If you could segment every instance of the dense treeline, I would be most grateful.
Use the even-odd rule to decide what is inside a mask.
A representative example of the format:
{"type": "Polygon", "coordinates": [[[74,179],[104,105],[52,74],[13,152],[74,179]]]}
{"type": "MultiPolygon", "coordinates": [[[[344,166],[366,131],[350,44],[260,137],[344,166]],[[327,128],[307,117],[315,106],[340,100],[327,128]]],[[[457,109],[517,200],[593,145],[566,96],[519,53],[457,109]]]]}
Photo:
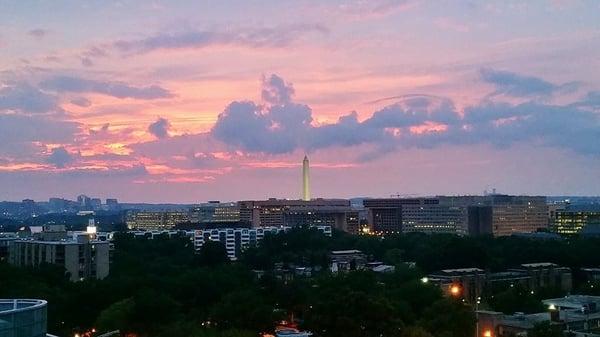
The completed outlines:
{"type": "MultiPolygon", "coordinates": [[[[424,284],[419,280],[425,273],[443,268],[476,267],[497,270],[527,262],[550,261],[575,268],[600,265],[600,240],[574,238],[562,241],[539,241],[511,238],[465,238],[442,235],[411,235],[382,238],[358,236],[335,233],[333,238],[324,237],[318,231],[295,230],[265,239],[260,247],[246,251],[238,262],[229,263],[222,245],[215,243],[206,244],[199,254],[194,254],[192,244],[188,239],[159,237],[153,240],[137,239],[125,234],[117,236],[110,277],[100,281],[90,280],[74,283],[68,282],[63,271],[53,266],[41,266],[36,269],[19,269],[0,263],[0,298],[40,298],[49,300],[49,331],[68,337],[76,329],[86,330],[94,327],[101,332],[117,328],[143,336],[256,336],[259,332],[272,330],[275,322],[292,316],[301,322],[301,327],[311,330],[318,336],[418,336],[459,337],[472,335],[474,320],[472,309],[458,300],[444,298],[435,286],[424,284]],[[342,275],[333,275],[327,272],[329,250],[335,249],[359,249],[376,259],[397,266],[396,272],[382,275],[364,271],[357,271],[342,275]],[[323,270],[309,278],[281,279],[273,268],[292,265],[311,266],[323,270]],[[419,269],[408,269],[402,261],[416,261],[419,269]],[[259,279],[255,270],[266,271],[259,279]]],[[[534,311],[540,299],[511,290],[496,295],[493,305],[504,311],[534,311]]],[[[600,287],[587,287],[581,291],[596,292],[600,287]]]]}
{"type": "Polygon", "coordinates": [[[302,231],[292,231],[283,236],[266,238],[260,248],[247,251],[245,255],[246,263],[254,267],[268,268],[276,262],[303,263],[314,265],[322,265],[327,263],[327,255],[330,250],[359,249],[377,260],[392,264],[402,261],[415,261],[420,269],[427,273],[443,269],[476,267],[493,271],[499,271],[525,263],[550,262],[576,269],[589,266],[600,266],[600,238],[583,238],[573,237],[562,240],[541,240],[513,237],[463,237],[452,235],[429,235],[418,233],[383,237],[371,236],[355,236],[338,233],[331,239],[319,235],[317,231],[308,232],[302,231]]]}

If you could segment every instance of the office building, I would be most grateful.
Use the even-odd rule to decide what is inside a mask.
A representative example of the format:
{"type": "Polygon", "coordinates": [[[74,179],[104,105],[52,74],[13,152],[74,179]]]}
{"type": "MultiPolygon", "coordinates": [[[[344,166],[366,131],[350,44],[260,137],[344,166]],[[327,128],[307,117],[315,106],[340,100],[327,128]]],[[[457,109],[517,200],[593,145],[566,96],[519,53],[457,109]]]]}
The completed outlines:
{"type": "Polygon", "coordinates": [[[363,203],[368,212],[367,219],[373,232],[377,234],[385,234],[419,232],[428,233],[448,233],[462,235],[468,234],[468,217],[467,208],[462,204],[456,204],[445,202],[447,200],[437,197],[431,197],[427,198],[396,198],[374,199],[365,199],[363,203]]]}
{"type": "Polygon", "coordinates": [[[48,204],[48,208],[50,212],[56,213],[73,212],[77,211],[79,209],[79,205],[77,202],[60,198],[49,198],[48,204]]]}
{"type": "Polygon", "coordinates": [[[109,198],[110,199],[106,199],[106,209],[109,211],[118,211],[120,210],[120,206],[117,199],[113,199],[109,198]]]}
{"type": "MultiPolygon", "coordinates": [[[[193,235],[194,247],[197,252],[201,249],[205,242],[209,241],[219,241],[225,246],[229,258],[235,260],[243,250],[249,247],[255,247],[268,234],[274,235],[289,230],[291,227],[262,227],[260,228],[220,228],[201,230],[195,230],[193,235]]],[[[317,229],[327,236],[331,236],[331,228],[327,226],[318,226],[317,229]]]]}
{"type": "Polygon", "coordinates": [[[5,337],[46,337],[52,335],[47,335],[47,302],[43,300],[25,299],[0,299],[0,336],[5,337]]]}
{"type": "Polygon", "coordinates": [[[177,225],[190,222],[190,216],[188,212],[180,211],[164,211],[160,212],[146,211],[131,211],[127,213],[126,220],[127,228],[129,229],[148,230],[146,231],[155,230],[172,229],[177,225]]]}
{"type": "Polygon", "coordinates": [[[228,223],[236,222],[240,222],[240,207],[235,203],[221,203],[217,201],[213,201],[194,207],[190,211],[190,220],[192,224],[228,223]]]}
{"type": "Polygon", "coordinates": [[[301,227],[328,226],[346,232],[353,234],[358,234],[359,228],[359,216],[358,212],[346,206],[324,206],[313,208],[300,207],[296,206],[292,206],[285,210],[283,214],[283,225],[289,227],[301,227]]]}
{"type": "Polygon", "coordinates": [[[468,231],[469,235],[475,236],[484,235],[493,235],[493,210],[492,206],[487,206],[479,205],[477,206],[468,206],[467,209],[468,218],[467,223],[468,231]]]}
{"type": "Polygon", "coordinates": [[[101,279],[109,275],[110,253],[110,242],[96,240],[95,233],[84,233],[70,237],[66,232],[60,233],[53,226],[48,232],[39,233],[39,235],[29,239],[18,239],[11,242],[8,262],[16,266],[37,266],[43,263],[55,264],[64,268],[71,281],[76,281],[90,278],[101,279]]]}
{"type": "Polygon", "coordinates": [[[293,212],[312,212],[320,209],[329,210],[336,208],[340,211],[351,211],[350,201],[345,199],[313,199],[309,201],[280,199],[270,199],[258,201],[240,201],[238,204],[240,211],[240,220],[251,224],[253,228],[262,227],[278,227],[285,226],[284,215],[293,209],[293,212]]]}
{"type": "MultiPolygon", "coordinates": [[[[264,239],[265,235],[269,234],[273,235],[284,232],[291,229],[290,227],[263,227],[259,228],[220,228],[200,230],[194,230],[193,235],[194,248],[198,253],[206,241],[217,241],[222,243],[225,247],[229,258],[233,260],[237,259],[241,252],[249,247],[255,247],[264,239]]],[[[326,236],[331,236],[331,227],[327,226],[316,226],[315,228],[322,232],[326,236]]]]}
{"type": "Polygon", "coordinates": [[[482,235],[491,234],[495,236],[505,236],[520,233],[533,233],[541,230],[548,229],[548,206],[546,203],[546,197],[540,196],[515,196],[495,194],[480,196],[449,196],[439,197],[441,204],[467,208],[467,226],[469,234],[474,235],[482,235]]]}
{"type": "Polygon", "coordinates": [[[217,241],[222,243],[225,247],[229,258],[235,260],[240,254],[242,250],[251,247],[256,247],[259,241],[261,241],[266,233],[276,234],[285,230],[282,228],[267,227],[254,229],[246,228],[225,228],[205,230],[198,230],[194,231],[194,246],[197,252],[199,251],[206,241],[217,241]]]}
{"type": "Polygon", "coordinates": [[[589,227],[596,227],[600,226],[600,205],[588,204],[590,205],[568,205],[563,209],[557,210],[552,228],[557,234],[579,234],[589,227]]]}
{"type": "Polygon", "coordinates": [[[373,232],[379,234],[402,233],[402,206],[405,199],[395,198],[387,198],[385,199],[366,199],[362,202],[367,211],[367,220],[373,232]]]}
{"type": "Polygon", "coordinates": [[[425,198],[427,199],[417,199],[419,203],[411,203],[402,205],[401,211],[402,223],[402,230],[404,233],[419,232],[431,234],[438,233],[445,233],[463,235],[468,234],[467,217],[467,208],[459,206],[447,205],[443,205],[439,203],[439,199],[425,198]]]}
{"type": "Polygon", "coordinates": [[[439,197],[440,203],[448,205],[467,207],[469,211],[476,212],[473,216],[469,217],[469,221],[475,221],[468,224],[467,227],[473,230],[472,234],[476,235],[481,234],[487,234],[491,231],[494,236],[505,236],[520,233],[532,233],[544,229],[548,229],[548,206],[546,203],[546,197],[540,196],[515,196],[495,194],[480,196],[473,196],[439,197]],[[491,220],[489,216],[490,209],[491,207],[491,220]]]}
{"type": "Polygon", "coordinates": [[[548,228],[547,206],[545,197],[507,196],[492,196],[493,218],[492,226],[492,231],[495,236],[501,236],[519,233],[535,232],[539,230],[548,228]]]}

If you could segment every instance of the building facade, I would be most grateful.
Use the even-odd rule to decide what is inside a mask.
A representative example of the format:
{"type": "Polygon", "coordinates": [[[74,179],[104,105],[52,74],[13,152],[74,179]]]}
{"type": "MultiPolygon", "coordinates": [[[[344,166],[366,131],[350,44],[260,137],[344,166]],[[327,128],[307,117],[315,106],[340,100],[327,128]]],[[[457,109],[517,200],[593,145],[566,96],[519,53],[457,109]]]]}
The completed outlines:
{"type": "Polygon", "coordinates": [[[37,266],[43,263],[54,264],[63,267],[69,276],[71,281],[77,281],[85,279],[102,279],[109,275],[110,255],[110,243],[105,241],[83,240],[39,241],[31,239],[33,240],[16,240],[11,244],[9,256],[9,263],[18,266],[37,266]]]}
{"type": "Polygon", "coordinates": [[[351,208],[349,200],[341,199],[313,199],[308,201],[298,200],[273,199],[258,201],[242,201],[238,202],[240,213],[240,221],[250,223],[253,228],[266,227],[276,227],[287,226],[291,227],[308,225],[309,226],[318,226],[327,225],[337,229],[355,233],[358,231],[358,213],[351,208]]]}
{"type": "Polygon", "coordinates": [[[367,211],[367,220],[371,227],[371,229],[374,233],[383,234],[401,233],[403,229],[402,224],[402,206],[405,199],[393,198],[389,198],[385,199],[366,199],[362,202],[367,211]]]}
{"type": "Polygon", "coordinates": [[[460,204],[453,204],[445,201],[445,199],[434,197],[429,198],[397,198],[375,199],[365,199],[363,203],[368,212],[367,218],[373,232],[380,234],[407,233],[415,232],[432,233],[446,233],[462,235],[469,234],[467,206],[460,204]]]}
{"type": "Polygon", "coordinates": [[[402,206],[402,229],[403,233],[420,232],[431,234],[438,233],[445,233],[463,235],[468,234],[467,217],[467,208],[458,206],[444,205],[435,202],[435,199],[420,199],[420,204],[411,204],[402,206]]]}
{"type": "Polygon", "coordinates": [[[580,234],[587,227],[600,226],[600,205],[570,205],[565,208],[556,211],[553,226],[552,225],[554,231],[559,234],[565,234],[569,235],[574,234],[580,234]]]}
{"type": "Polygon", "coordinates": [[[14,241],[18,238],[17,237],[16,233],[0,233],[0,262],[5,261],[8,259],[10,247],[13,241],[14,241]]]}
{"type": "Polygon", "coordinates": [[[161,230],[174,228],[176,225],[190,222],[190,216],[188,212],[182,211],[164,211],[160,212],[148,211],[131,211],[127,213],[126,222],[128,229],[149,230],[161,230]]]}
{"type": "Polygon", "coordinates": [[[545,196],[517,196],[494,194],[481,196],[473,196],[439,197],[442,204],[465,207],[470,211],[474,212],[474,216],[469,216],[468,221],[476,221],[468,223],[467,227],[472,230],[471,234],[492,234],[495,236],[505,236],[517,233],[532,233],[542,229],[549,229],[548,216],[548,207],[545,196]],[[491,209],[491,218],[489,213],[491,209]]]}
{"type": "MultiPolygon", "coordinates": [[[[205,242],[212,241],[217,241],[222,243],[225,247],[229,258],[233,260],[237,259],[242,251],[250,247],[256,247],[264,238],[268,234],[274,235],[292,229],[289,227],[262,227],[258,228],[221,228],[202,230],[195,230],[193,238],[194,247],[197,252],[201,249],[205,242]]],[[[327,226],[314,226],[326,236],[331,236],[331,227],[327,226]]]]}
{"type": "Polygon", "coordinates": [[[572,291],[572,273],[570,268],[562,267],[552,263],[533,263],[531,264],[523,264],[515,268],[509,269],[505,271],[491,273],[478,268],[467,268],[442,270],[431,274],[426,278],[428,282],[438,285],[445,294],[449,296],[457,296],[463,298],[470,303],[475,303],[480,296],[485,293],[493,293],[517,286],[530,291],[537,291],[543,288],[552,288],[567,292],[572,291]]]}
{"type": "Polygon", "coordinates": [[[190,221],[194,224],[209,223],[232,222],[240,222],[240,209],[236,203],[230,203],[210,202],[192,208],[190,211],[190,221]]]}

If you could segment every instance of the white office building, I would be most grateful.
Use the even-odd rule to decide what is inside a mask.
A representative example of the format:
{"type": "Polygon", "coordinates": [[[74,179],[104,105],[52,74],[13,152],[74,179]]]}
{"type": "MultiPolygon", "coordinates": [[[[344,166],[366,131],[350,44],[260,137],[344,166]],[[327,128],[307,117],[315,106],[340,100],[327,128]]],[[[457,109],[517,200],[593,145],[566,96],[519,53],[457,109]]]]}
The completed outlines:
{"type": "MultiPolygon", "coordinates": [[[[231,260],[235,260],[243,250],[249,247],[254,247],[268,234],[277,234],[291,229],[291,227],[261,227],[257,228],[223,228],[199,230],[194,230],[194,249],[198,252],[206,241],[218,241],[224,244],[227,251],[228,256],[231,260]]],[[[326,236],[331,236],[331,226],[314,226],[326,236]]]]}

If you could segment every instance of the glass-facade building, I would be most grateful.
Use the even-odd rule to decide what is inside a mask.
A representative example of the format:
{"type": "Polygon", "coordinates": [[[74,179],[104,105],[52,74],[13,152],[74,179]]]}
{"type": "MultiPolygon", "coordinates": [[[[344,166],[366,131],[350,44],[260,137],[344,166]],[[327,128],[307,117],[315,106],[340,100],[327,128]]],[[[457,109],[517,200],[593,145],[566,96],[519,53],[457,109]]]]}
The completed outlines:
{"type": "Polygon", "coordinates": [[[0,299],[0,337],[47,337],[47,302],[43,300],[23,299],[0,299]]]}
{"type": "Polygon", "coordinates": [[[560,210],[556,212],[554,223],[554,230],[560,234],[579,234],[585,227],[592,226],[600,226],[600,206],[594,207],[589,206],[585,207],[579,207],[571,206],[564,210],[560,210]]]}

